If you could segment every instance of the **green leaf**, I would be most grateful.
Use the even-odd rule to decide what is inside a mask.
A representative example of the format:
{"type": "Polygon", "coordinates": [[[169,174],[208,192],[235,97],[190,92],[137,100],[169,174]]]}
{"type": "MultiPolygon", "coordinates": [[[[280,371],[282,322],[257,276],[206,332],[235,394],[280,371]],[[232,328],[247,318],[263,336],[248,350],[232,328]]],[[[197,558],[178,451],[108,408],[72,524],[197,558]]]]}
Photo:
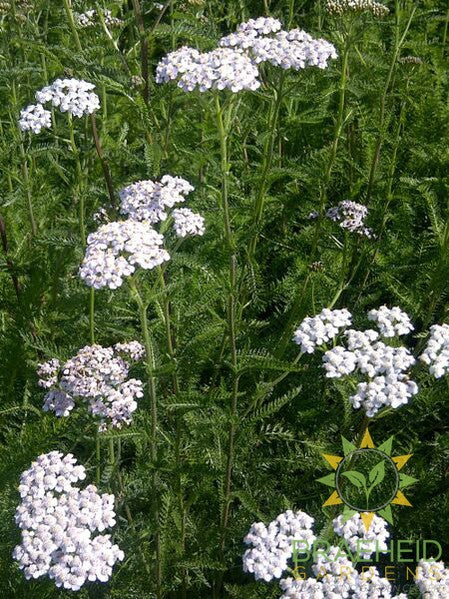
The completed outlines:
{"type": "Polygon", "coordinates": [[[365,476],[361,473],[356,471],[347,471],[341,474],[344,476],[348,478],[350,482],[356,486],[358,488],[366,488],[366,480],[365,476]]]}
{"type": "Polygon", "coordinates": [[[388,440],[378,447],[378,450],[384,452],[386,455],[391,456],[392,448],[392,444],[395,436],[391,436],[388,440]]]}
{"type": "Polygon", "coordinates": [[[371,489],[378,485],[384,480],[385,476],[385,462],[386,461],[382,460],[372,468],[369,474],[369,480],[371,484],[371,489]]]}
{"type": "Polygon", "coordinates": [[[345,457],[346,456],[353,451],[357,450],[356,446],[349,441],[344,437],[342,435],[342,444],[345,457]]]}
{"type": "Polygon", "coordinates": [[[414,484],[419,480],[415,478],[405,474],[400,473],[402,474],[399,474],[400,483],[399,484],[399,488],[402,489],[414,484]]]}
{"type": "Polygon", "coordinates": [[[325,485],[335,488],[336,484],[335,479],[335,474],[333,471],[332,473],[324,477],[317,479],[317,482],[319,482],[325,485]]]}
{"type": "Polygon", "coordinates": [[[393,516],[392,512],[391,505],[388,505],[387,507],[379,511],[379,515],[380,515],[388,522],[392,524],[393,524],[393,516]]]}

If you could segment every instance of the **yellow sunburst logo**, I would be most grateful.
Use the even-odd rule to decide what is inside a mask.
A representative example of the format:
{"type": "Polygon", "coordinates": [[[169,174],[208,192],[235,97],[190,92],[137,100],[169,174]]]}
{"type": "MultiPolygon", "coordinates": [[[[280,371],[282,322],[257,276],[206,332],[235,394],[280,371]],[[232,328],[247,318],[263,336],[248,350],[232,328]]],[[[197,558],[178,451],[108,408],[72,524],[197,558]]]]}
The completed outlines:
{"type": "Polygon", "coordinates": [[[358,448],[342,436],[343,456],[322,454],[327,463],[333,469],[332,473],[317,480],[323,484],[335,489],[322,507],[338,505],[344,505],[343,516],[344,522],[359,512],[367,532],[376,513],[392,524],[393,522],[392,504],[411,507],[411,504],[402,491],[418,480],[401,472],[413,454],[392,456],[393,436],[376,448],[367,428],[358,448]]]}

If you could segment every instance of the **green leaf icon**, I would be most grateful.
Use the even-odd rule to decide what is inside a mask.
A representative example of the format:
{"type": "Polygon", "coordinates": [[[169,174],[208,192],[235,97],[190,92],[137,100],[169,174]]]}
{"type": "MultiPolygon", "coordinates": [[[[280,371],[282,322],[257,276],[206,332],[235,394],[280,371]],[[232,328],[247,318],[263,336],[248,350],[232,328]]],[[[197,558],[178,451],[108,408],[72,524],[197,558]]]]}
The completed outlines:
{"type": "Polygon", "coordinates": [[[371,484],[371,489],[378,485],[384,480],[385,476],[385,461],[383,460],[373,467],[369,473],[369,480],[371,484]]]}
{"type": "Polygon", "coordinates": [[[348,478],[350,482],[356,486],[358,488],[366,488],[366,480],[365,476],[361,473],[356,471],[347,471],[342,473],[342,476],[344,476],[348,478]]]}

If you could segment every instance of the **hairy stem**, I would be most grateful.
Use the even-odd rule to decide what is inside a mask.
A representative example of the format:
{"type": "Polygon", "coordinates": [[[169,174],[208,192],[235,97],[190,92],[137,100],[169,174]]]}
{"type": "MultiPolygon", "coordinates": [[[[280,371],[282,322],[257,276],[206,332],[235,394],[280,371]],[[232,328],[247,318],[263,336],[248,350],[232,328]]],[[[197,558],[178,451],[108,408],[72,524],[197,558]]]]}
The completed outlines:
{"type": "Polygon", "coordinates": [[[139,32],[140,40],[141,66],[141,74],[144,81],[144,86],[142,94],[145,103],[148,104],[149,96],[149,76],[148,53],[148,38],[145,31],[145,27],[141,5],[139,0],[132,0],[136,19],[137,27],[139,32]]]}
{"type": "MultiPolygon", "coordinates": [[[[215,97],[216,109],[216,118],[220,144],[220,153],[221,157],[220,164],[222,181],[221,186],[221,206],[223,214],[223,221],[224,235],[229,257],[229,286],[227,302],[227,319],[228,339],[230,346],[231,358],[232,384],[228,439],[228,446],[224,485],[224,500],[221,518],[221,536],[220,549],[222,554],[224,549],[229,518],[230,510],[232,477],[237,419],[237,402],[239,386],[238,366],[237,361],[236,320],[237,261],[234,238],[231,227],[229,205],[229,170],[228,143],[232,105],[228,108],[229,112],[225,115],[217,93],[215,97]]],[[[221,579],[217,583],[216,591],[218,592],[221,585],[221,579]]]]}
{"type": "Polygon", "coordinates": [[[344,122],[346,97],[348,74],[348,63],[351,39],[350,34],[346,34],[342,58],[339,91],[339,98],[337,118],[335,123],[334,136],[326,168],[324,174],[322,185],[320,186],[319,207],[319,214],[316,222],[311,254],[311,262],[315,257],[319,238],[324,217],[325,204],[327,199],[327,193],[336,157],[340,139],[342,135],[344,122]]]}
{"type": "Polygon", "coordinates": [[[147,316],[148,303],[144,301],[134,278],[129,279],[130,288],[138,307],[142,333],[145,347],[148,390],[150,401],[151,425],[150,452],[150,457],[154,470],[153,479],[154,489],[153,516],[156,529],[155,534],[155,548],[156,558],[155,563],[156,595],[157,599],[161,598],[162,571],[161,552],[161,541],[159,523],[159,501],[157,489],[158,478],[155,466],[157,461],[157,437],[158,415],[156,389],[154,373],[155,367],[155,362],[153,346],[150,334],[147,316]]]}
{"type": "Polygon", "coordinates": [[[93,112],[90,116],[92,131],[97,153],[100,160],[108,192],[112,206],[116,205],[115,204],[115,196],[113,184],[108,162],[105,158],[103,152],[101,145],[100,139],[97,128],[95,116],[93,112]]]}
{"type": "Polygon", "coordinates": [[[63,0],[65,10],[74,41],[78,51],[82,51],[82,48],[76,27],[70,0],[63,0]]]}
{"type": "Polygon", "coordinates": [[[278,89],[274,89],[273,97],[273,101],[270,105],[268,124],[268,135],[265,142],[260,182],[256,197],[254,209],[253,224],[255,230],[250,242],[248,254],[250,262],[254,259],[260,226],[262,221],[264,204],[265,199],[268,189],[267,181],[273,160],[274,146],[276,138],[278,119],[283,96],[283,87],[285,79],[285,71],[281,72],[278,89]]]}

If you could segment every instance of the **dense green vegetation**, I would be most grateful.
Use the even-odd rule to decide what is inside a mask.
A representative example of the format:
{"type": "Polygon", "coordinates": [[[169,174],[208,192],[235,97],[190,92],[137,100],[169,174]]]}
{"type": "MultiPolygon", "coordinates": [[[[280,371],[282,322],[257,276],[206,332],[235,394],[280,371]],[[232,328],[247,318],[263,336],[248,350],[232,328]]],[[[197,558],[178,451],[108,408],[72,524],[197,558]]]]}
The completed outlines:
{"type": "MultiPolygon", "coordinates": [[[[417,357],[424,348],[430,325],[447,320],[449,264],[449,12],[443,0],[387,1],[390,13],[381,19],[369,14],[337,18],[327,14],[323,0],[169,0],[161,10],[148,1],[74,2],[75,13],[104,5],[124,22],[117,28],[81,28],[70,21],[70,1],[13,0],[0,3],[0,124],[0,365],[0,590],[4,597],[69,597],[49,580],[26,581],[10,555],[21,536],[14,522],[19,476],[38,455],[55,449],[73,453],[87,469],[90,483],[100,474],[99,489],[116,494],[117,524],[112,534],[126,554],[107,585],[89,584],[77,596],[130,598],[279,597],[278,585],[258,582],[242,571],[243,537],[254,520],[270,521],[285,509],[301,509],[314,517],[322,538],[334,538],[329,521],[339,513],[338,508],[321,506],[329,494],[316,480],[328,472],[320,453],[338,453],[342,434],[356,444],[367,425],[366,417],[347,402],[355,383],[325,378],[319,353],[299,357],[292,333],[302,320],[328,307],[349,309],[358,328],[368,327],[367,311],[385,304],[406,310],[416,327],[407,342],[417,357]],[[167,173],[183,177],[195,186],[188,205],[206,218],[206,235],[185,240],[172,254],[164,272],[140,270],[135,279],[142,296],[126,281],[118,290],[96,290],[92,331],[91,292],[78,276],[88,233],[99,227],[93,216],[103,206],[112,220],[117,219],[118,190],[139,179],[157,179],[167,173]],[[289,30],[296,27],[334,43],[340,56],[325,69],[284,70],[267,65],[261,67],[262,86],[255,92],[186,93],[172,84],[155,84],[155,66],[166,53],[186,44],[207,52],[243,21],[263,15],[278,17],[289,30]],[[143,342],[142,316],[146,314],[154,356],[153,371],[158,417],[155,437],[149,385],[129,427],[100,434],[100,456],[96,453],[97,423],[80,408],[61,420],[41,410],[44,392],[37,385],[36,365],[51,358],[66,360],[94,341],[105,346],[134,339],[143,342]],[[101,104],[95,118],[103,156],[99,159],[89,116],[72,120],[55,109],[53,127],[36,135],[19,131],[19,110],[34,101],[34,92],[63,75],[94,82],[101,104]],[[345,232],[323,212],[345,199],[367,205],[372,239],[345,232]],[[228,183],[229,231],[223,223],[223,177],[228,183]],[[217,124],[217,97],[228,134],[220,136],[217,124]],[[102,169],[109,169],[113,185],[111,200],[102,169]],[[316,210],[322,217],[308,218],[316,210]]],[[[395,434],[395,453],[414,454],[406,472],[420,481],[408,493],[414,509],[395,509],[394,538],[439,540],[449,558],[448,378],[434,379],[422,366],[413,367],[419,392],[405,407],[380,411],[371,421],[370,432],[378,443],[395,434]]],[[[149,368],[140,363],[132,373],[146,382],[149,368]]]]}

